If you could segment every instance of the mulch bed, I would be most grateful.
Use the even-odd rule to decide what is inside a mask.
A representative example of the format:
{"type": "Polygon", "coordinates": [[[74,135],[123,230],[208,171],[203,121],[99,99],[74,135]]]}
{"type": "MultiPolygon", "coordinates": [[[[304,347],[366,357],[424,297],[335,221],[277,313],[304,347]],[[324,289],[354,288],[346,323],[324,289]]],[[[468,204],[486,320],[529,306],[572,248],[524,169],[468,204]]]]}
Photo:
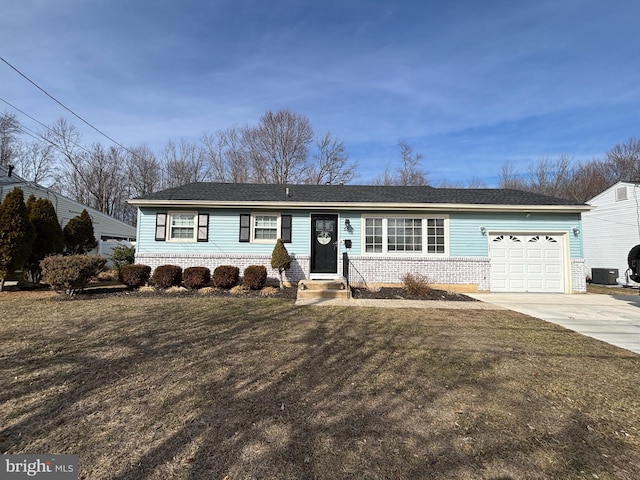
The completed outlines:
{"type": "Polygon", "coordinates": [[[374,291],[366,289],[352,288],[352,294],[353,298],[360,299],[393,299],[416,300],[456,301],[476,301],[476,300],[463,294],[436,289],[429,289],[420,295],[412,293],[403,288],[393,287],[384,287],[374,291]]]}
{"type": "MultiPolygon", "coordinates": [[[[463,294],[435,289],[430,289],[421,295],[411,293],[401,287],[384,287],[379,289],[370,290],[363,288],[352,288],[352,297],[358,299],[387,299],[412,300],[457,301],[477,301],[472,298],[463,294]]],[[[192,295],[201,295],[223,297],[266,297],[261,290],[246,290],[241,293],[232,293],[228,290],[220,289],[205,293],[200,293],[196,291],[186,291],[174,293],[169,293],[159,290],[152,292],[142,292],[129,290],[123,287],[110,287],[106,288],[94,287],[86,290],[76,298],[85,299],[108,296],[152,296],[175,295],[187,296],[192,295]]],[[[283,289],[276,288],[273,293],[266,295],[270,298],[278,298],[295,300],[297,296],[297,287],[288,287],[283,289]]]]}
{"type": "MultiPolygon", "coordinates": [[[[157,296],[174,295],[187,296],[202,295],[222,297],[266,297],[261,290],[247,290],[240,293],[232,293],[228,290],[218,289],[206,293],[202,293],[195,290],[170,293],[161,290],[151,291],[144,291],[130,290],[121,285],[98,285],[89,287],[75,297],[77,299],[88,299],[112,296],[157,296]]],[[[414,294],[401,287],[384,287],[377,289],[356,288],[352,287],[352,297],[356,299],[386,299],[409,300],[456,301],[478,301],[466,295],[438,289],[428,289],[422,294],[414,294]]],[[[266,296],[270,298],[278,298],[295,300],[297,296],[297,287],[288,287],[283,289],[276,288],[273,292],[266,296]]],[[[33,286],[27,287],[23,286],[19,289],[15,286],[6,286],[4,291],[48,290],[46,286],[41,285],[37,288],[33,286]]],[[[67,297],[61,296],[61,299],[67,297]]]]}

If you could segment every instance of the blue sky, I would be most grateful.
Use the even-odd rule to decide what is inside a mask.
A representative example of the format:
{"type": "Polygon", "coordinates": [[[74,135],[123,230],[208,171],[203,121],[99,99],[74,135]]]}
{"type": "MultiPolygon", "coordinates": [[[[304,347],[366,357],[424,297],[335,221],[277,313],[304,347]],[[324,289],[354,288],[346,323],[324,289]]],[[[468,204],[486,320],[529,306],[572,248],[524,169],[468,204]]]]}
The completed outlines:
{"type": "MultiPolygon", "coordinates": [[[[403,139],[424,156],[423,165],[432,183],[449,182],[466,183],[475,177],[494,187],[500,166],[507,160],[524,172],[532,162],[565,154],[579,162],[601,156],[610,148],[640,134],[640,2],[631,0],[441,1],[355,1],[142,0],[1,0],[0,55],[62,102],[127,147],[147,144],[158,153],[169,139],[197,141],[203,132],[256,123],[262,113],[286,107],[309,118],[318,135],[328,131],[344,141],[349,157],[360,162],[358,183],[367,183],[398,159],[398,140],[403,139]]],[[[67,113],[4,64],[0,62],[0,96],[47,125],[64,116],[81,129],[85,142],[109,143],[67,113]]],[[[26,126],[36,128],[32,121],[18,114],[26,126]]],[[[0,111],[17,113],[1,101],[0,111]]]]}

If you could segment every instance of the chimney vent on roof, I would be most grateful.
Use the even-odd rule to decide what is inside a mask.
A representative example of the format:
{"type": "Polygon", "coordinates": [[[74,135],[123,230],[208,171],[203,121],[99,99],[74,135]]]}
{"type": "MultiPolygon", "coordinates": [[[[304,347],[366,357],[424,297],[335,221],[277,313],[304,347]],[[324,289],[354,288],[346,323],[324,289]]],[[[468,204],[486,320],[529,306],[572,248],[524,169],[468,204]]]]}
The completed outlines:
{"type": "Polygon", "coordinates": [[[290,196],[289,189],[287,186],[286,191],[286,196],[288,197],[290,196]]]}
{"type": "Polygon", "coordinates": [[[12,165],[7,165],[8,169],[8,173],[7,171],[8,177],[10,177],[12,176],[12,173],[15,167],[12,165]]]}

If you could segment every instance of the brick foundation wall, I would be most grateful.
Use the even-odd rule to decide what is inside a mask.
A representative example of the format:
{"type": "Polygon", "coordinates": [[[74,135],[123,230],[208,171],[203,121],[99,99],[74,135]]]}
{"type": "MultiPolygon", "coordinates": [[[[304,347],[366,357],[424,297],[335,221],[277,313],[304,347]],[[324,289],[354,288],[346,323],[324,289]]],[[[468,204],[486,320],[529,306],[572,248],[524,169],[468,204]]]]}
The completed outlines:
{"type": "MultiPolygon", "coordinates": [[[[349,281],[355,283],[374,284],[378,283],[391,284],[400,284],[404,275],[408,273],[425,275],[431,284],[466,284],[477,285],[480,291],[489,289],[489,258],[482,257],[432,258],[409,257],[349,256],[350,266],[349,281]]],[[[274,281],[278,279],[277,271],[270,267],[271,255],[186,254],[170,254],[166,253],[148,254],[136,254],[136,263],[147,265],[154,269],[159,266],[167,264],[178,265],[184,268],[203,265],[213,271],[218,265],[231,265],[239,267],[241,274],[248,265],[264,265],[267,269],[269,281],[274,281]]],[[[294,283],[309,277],[309,255],[295,255],[291,267],[284,275],[284,281],[294,283]]],[[[342,257],[340,255],[337,274],[341,275],[343,271],[342,257]]]]}
{"type": "MultiPolygon", "coordinates": [[[[349,282],[356,284],[401,284],[403,276],[409,273],[426,276],[430,283],[449,285],[477,285],[478,291],[490,291],[490,262],[488,257],[456,257],[440,258],[361,256],[349,256],[350,265],[349,274],[349,282]]],[[[277,271],[271,268],[270,263],[271,259],[270,255],[187,254],[136,254],[136,263],[148,265],[154,270],[158,266],[166,264],[178,265],[184,268],[203,265],[213,271],[218,265],[232,265],[239,268],[241,274],[248,265],[264,265],[267,269],[269,282],[278,282],[277,271]]],[[[309,277],[309,255],[297,255],[293,257],[291,269],[284,273],[284,282],[296,283],[309,277]]],[[[572,258],[571,263],[571,277],[572,293],[586,293],[586,281],[584,260],[572,258]]],[[[342,256],[339,256],[338,275],[343,274],[342,256]]]]}
{"type": "Polygon", "coordinates": [[[477,285],[479,291],[489,291],[490,266],[488,257],[459,257],[437,258],[409,257],[350,256],[350,276],[349,281],[353,283],[402,283],[402,279],[406,274],[421,275],[425,276],[429,282],[434,284],[463,285],[477,285]]]}

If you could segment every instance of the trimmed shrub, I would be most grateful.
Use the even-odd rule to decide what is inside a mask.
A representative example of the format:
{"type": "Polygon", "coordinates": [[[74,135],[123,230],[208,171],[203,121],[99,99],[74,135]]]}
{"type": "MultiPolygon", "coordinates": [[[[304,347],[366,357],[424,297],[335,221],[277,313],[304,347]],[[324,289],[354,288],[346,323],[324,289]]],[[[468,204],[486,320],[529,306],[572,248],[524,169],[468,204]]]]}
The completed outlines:
{"type": "Polygon", "coordinates": [[[278,238],[271,257],[271,267],[278,270],[279,278],[279,286],[281,289],[284,288],[283,277],[283,272],[291,268],[291,258],[282,240],[278,238]]]}
{"type": "Polygon", "coordinates": [[[51,256],[46,258],[40,262],[40,267],[42,271],[42,279],[47,283],[58,293],[63,293],[70,297],[80,292],[86,287],[90,280],[97,276],[103,269],[107,260],[103,257],[91,255],[71,255],[69,256],[51,256]]]}
{"type": "Polygon", "coordinates": [[[132,264],[130,265],[122,265],[119,270],[119,280],[125,285],[130,288],[138,288],[146,284],[149,280],[151,273],[151,267],[146,265],[136,264],[132,264]]]}
{"type": "Polygon", "coordinates": [[[402,279],[403,283],[403,288],[412,294],[420,296],[425,296],[432,290],[428,280],[426,276],[418,274],[419,275],[414,275],[409,273],[405,275],[402,279]]]}
{"type": "Polygon", "coordinates": [[[213,274],[213,285],[218,288],[229,289],[238,284],[239,278],[239,268],[234,266],[228,265],[222,265],[215,268],[213,274]]]}
{"type": "Polygon", "coordinates": [[[183,285],[190,289],[199,289],[204,287],[208,285],[211,280],[211,276],[209,268],[203,267],[189,267],[184,270],[183,275],[183,285]]]}
{"type": "Polygon", "coordinates": [[[243,285],[248,288],[252,290],[260,290],[265,286],[267,278],[267,271],[265,266],[261,265],[250,265],[244,270],[243,277],[243,285]]]}
{"type": "Polygon", "coordinates": [[[179,286],[182,282],[182,269],[180,266],[172,265],[160,265],[154,271],[152,277],[152,283],[156,286],[160,288],[166,289],[172,286],[179,286]]]}

